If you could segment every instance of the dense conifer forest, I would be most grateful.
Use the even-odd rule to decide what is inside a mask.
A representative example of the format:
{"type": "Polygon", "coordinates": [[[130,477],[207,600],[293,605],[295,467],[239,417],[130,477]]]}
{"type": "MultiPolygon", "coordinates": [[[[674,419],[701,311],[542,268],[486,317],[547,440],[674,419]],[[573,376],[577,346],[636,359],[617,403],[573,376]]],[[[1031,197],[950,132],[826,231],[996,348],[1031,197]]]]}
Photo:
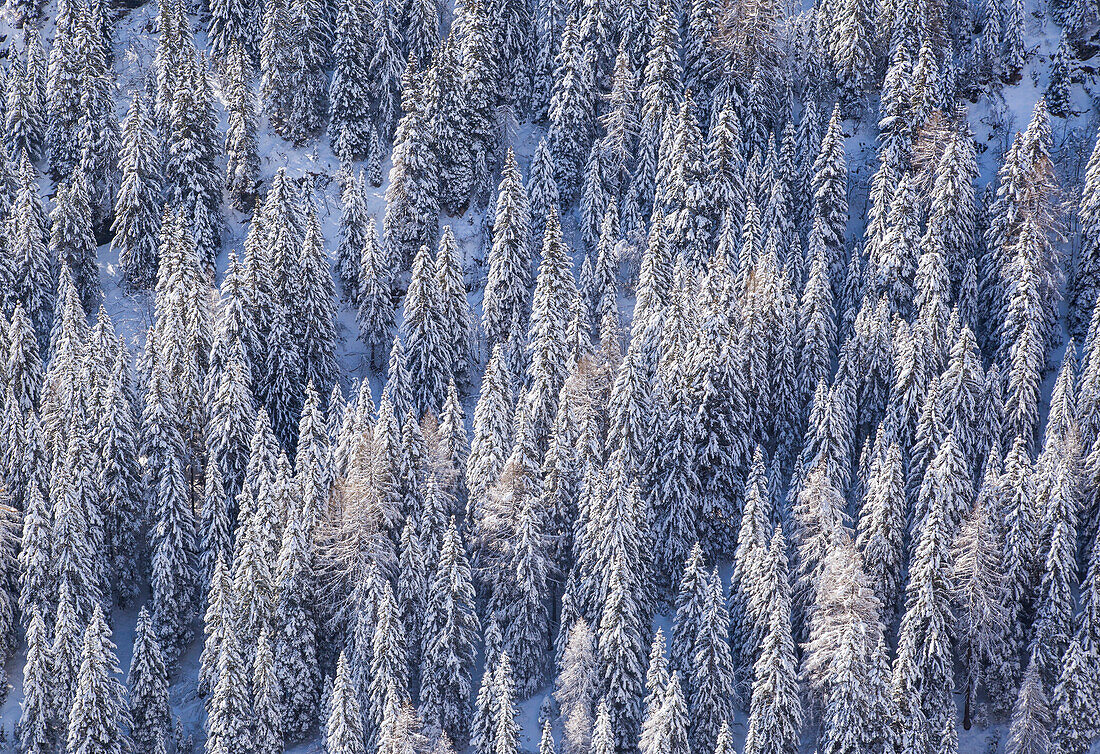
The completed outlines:
{"type": "Polygon", "coordinates": [[[59,754],[1086,754],[1100,735],[1100,12],[1096,0],[42,0],[9,0],[0,13],[0,659],[0,752],[59,754]]]}

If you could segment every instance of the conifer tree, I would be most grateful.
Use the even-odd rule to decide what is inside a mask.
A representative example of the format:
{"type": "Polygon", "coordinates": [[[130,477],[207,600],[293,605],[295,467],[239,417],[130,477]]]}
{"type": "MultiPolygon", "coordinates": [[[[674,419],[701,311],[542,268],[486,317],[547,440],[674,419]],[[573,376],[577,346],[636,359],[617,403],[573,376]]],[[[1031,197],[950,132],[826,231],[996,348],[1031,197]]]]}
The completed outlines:
{"type": "Polygon", "coordinates": [[[644,715],[639,742],[639,749],[644,754],[650,754],[661,742],[661,726],[660,711],[669,683],[669,664],[666,655],[667,649],[663,629],[657,628],[651,646],[646,676],[646,695],[644,701],[644,715]]]}
{"type": "Polygon", "coordinates": [[[124,702],[124,689],[115,676],[119,673],[110,631],[103,616],[101,606],[97,606],[84,635],[79,674],[79,684],[75,691],[71,713],[69,714],[66,751],[70,754],[89,751],[100,751],[109,754],[120,754],[130,749],[125,733],[128,714],[124,702]]]}
{"type": "Polygon", "coordinates": [[[129,377],[126,351],[120,348],[99,398],[99,411],[93,441],[98,452],[97,483],[100,490],[105,540],[114,591],[122,604],[127,604],[137,591],[138,553],[140,549],[140,528],[142,523],[140,471],[137,456],[137,424],[128,394],[129,377]]]}
{"type": "Polygon", "coordinates": [[[157,260],[157,238],[159,230],[160,194],[160,157],[158,144],[153,131],[153,123],[146,106],[140,95],[135,95],[122,126],[123,140],[119,157],[120,187],[114,213],[112,248],[116,250],[127,284],[134,289],[150,289],[155,281],[157,260]]]}
{"type": "Polygon", "coordinates": [[[226,632],[233,629],[232,620],[235,607],[232,579],[227,558],[219,557],[215,561],[209,582],[203,628],[204,643],[201,655],[197,689],[198,696],[207,697],[212,693],[217,679],[217,671],[223,640],[226,632]]]}
{"type": "Polygon", "coordinates": [[[351,675],[345,653],[341,652],[338,660],[335,680],[328,703],[329,712],[324,727],[325,736],[324,741],[326,754],[365,754],[363,720],[358,694],[350,679],[351,675]]]}
{"type": "Polygon", "coordinates": [[[249,376],[242,343],[238,337],[230,347],[228,359],[222,370],[210,408],[207,432],[207,453],[212,462],[217,464],[221,474],[227,500],[234,503],[243,485],[251,440],[256,422],[256,410],[251,392],[248,387],[249,376]]]}
{"type": "Polygon", "coordinates": [[[86,384],[74,386],[64,408],[70,417],[69,438],[60,438],[55,468],[65,470],[62,481],[51,490],[54,540],[52,550],[54,577],[59,585],[65,585],[69,589],[77,621],[84,626],[95,606],[105,598],[106,558],[103,537],[103,521],[98,490],[95,485],[93,458],[89,445],[88,389],[86,384]]]}
{"type": "Polygon", "coordinates": [[[376,84],[373,90],[374,110],[377,116],[375,125],[381,137],[384,141],[391,137],[399,115],[400,93],[403,69],[403,62],[398,47],[398,34],[395,23],[396,9],[389,3],[381,3],[373,8],[372,51],[368,67],[370,79],[376,84]]]}
{"type": "Polygon", "coordinates": [[[457,243],[450,226],[444,226],[435,260],[435,270],[440,301],[441,317],[444,327],[443,340],[449,352],[449,370],[453,376],[466,379],[471,365],[471,339],[473,331],[473,316],[468,302],[462,268],[459,263],[457,243]]]}
{"type": "Polygon", "coordinates": [[[1098,139],[1086,167],[1078,210],[1081,230],[1081,248],[1078,255],[1074,272],[1071,299],[1071,333],[1078,337],[1084,334],[1093,315],[1095,303],[1100,292],[1100,139],[1098,139]]]}
{"type": "Polygon", "coordinates": [[[406,2],[402,18],[404,48],[408,51],[409,57],[422,69],[427,67],[439,42],[440,29],[439,8],[429,2],[406,2]]]}
{"type": "MultiPolygon", "coordinates": [[[[539,142],[532,160],[527,188],[528,205],[530,209],[530,225],[531,237],[534,242],[542,236],[551,209],[558,209],[560,202],[559,192],[554,173],[554,165],[550,150],[545,139],[539,142]]],[[[508,163],[506,158],[506,168],[508,163]]]]}
{"type": "Polygon", "coordinates": [[[260,634],[257,642],[251,677],[252,705],[252,750],[259,754],[275,754],[282,749],[282,722],[280,717],[281,701],[279,696],[280,686],[276,671],[275,660],[269,639],[269,630],[265,625],[260,634]]]}
{"type": "Polygon", "coordinates": [[[736,693],[734,685],[734,668],[728,640],[729,614],[725,606],[726,600],[719,574],[715,570],[709,579],[708,594],[695,642],[695,653],[691,663],[693,681],[690,701],[691,715],[690,736],[697,750],[708,751],[714,748],[721,726],[732,717],[736,693]]]}
{"type": "Polygon", "coordinates": [[[467,711],[471,689],[471,675],[475,653],[475,640],[479,625],[473,603],[474,594],[464,545],[452,518],[445,535],[438,565],[433,577],[424,625],[424,636],[432,637],[425,647],[421,686],[422,712],[426,724],[440,728],[456,742],[465,742],[468,736],[467,711]]]}
{"type": "Polygon", "coordinates": [[[1004,608],[1005,593],[1002,560],[996,527],[994,502],[980,499],[972,512],[966,517],[957,535],[953,549],[955,577],[954,601],[958,608],[956,634],[966,669],[966,693],[964,711],[964,725],[969,724],[971,712],[980,687],[994,688],[998,681],[997,666],[1007,649],[1007,623],[1004,608]]]}
{"type": "Polygon", "coordinates": [[[234,46],[240,46],[241,50],[251,56],[255,56],[258,50],[258,41],[259,23],[257,7],[247,0],[215,0],[210,5],[210,17],[207,30],[207,35],[210,41],[210,52],[214,60],[221,62],[232,58],[234,46]]]}
{"type": "Polygon", "coordinates": [[[71,174],[79,159],[80,142],[76,139],[80,126],[80,100],[83,87],[82,67],[76,48],[79,9],[67,2],[57,9],[54,41],[50,48],[48,75],[46,82],[47,131],[47,148],[49,153],[51,174],[58,179],[71,174]]]}
{"type": "Polygon", "coordinates": [[[556,400],[565,380],[568,361],[568,331],[570,306],[576,294],[568,252],[561,237],[561,231],[556,214],[553,210],[548,220],[539,273],[534,292],[529,339],[530,366],[528,374],[530,386],[528,398],[531,413],[529,417],[536,436],[542,436],[549,432],[556,410],[556,400]]]}
{"type": "Polygon", "coordinates": [[[595,643],[592,631],[583,619],[578,619],[571,626],[561,659],[555,694],[563,719],[563,753],[570,754],[586,751],[591,742],[597,677],[596,672],[595,643]]]}
{"type": "Polygon", "coordinates": [[[600,687],[609,710],[616,718],[615,751],[624,752],[633,747],[641,721],[641,704],[646,655],[643,636],[642,607],[638,602],[637,582],[641,576],[629,572],[624,555],[620,551],[611,560],[606,599],[600,616],[598,664],[600,687]]]}
{"type": "MultiPolygon", "coordinates": [[[[945,499],[934,494],[927,517],[918,530],[918,540],[910,569],[910,578],[906,591],[906,607],[899,631],[899,651],[895,666],[894,684],[896,690],[900,677],[898,669],[914,653],[920,653],[921,660],[915,669],[920,697],[915,700],[932,731],[940,730],[945,714],[955,715],[951,697],[953,671],[951,658],[949,629],[952,623],[949,586],[952,578],[952,564],[949,557],[950,527],[945,499]]],[[[899,711],[907,708],[899,703],[899,711]]]]}
{"type": "Polygon", "coordinates": [[[821,144],[820,151],[814,163],[812,186],[814,200],[813,207],[815,221],[820,217],[822,233],[821,239],[825,254],[825,259],[830,276],[834,283],[838,282],[844,256],[845,233],[848,215],[847,196],[847,170],[843,139],[840,127],[840,114],[838,106],[834,110],[821,144]]]}
{"type": "Polygon", "coordinates": [[[389,183],[386,193],[386,211],[384,219],[384,240],[388,263],[394,272],[407,269],[415,253],[422,245],[433,245],[436,231],[440,189],[439,174],[440,165],[431,147],[429,118],[419,101],[417,88],[410,75],[406,75],[411,84],[405,88],[408,106],[403,102],[404,115],[399,122],[394,136],[389,183]]]}
{"type": "Polygon", "coordinates": [[[561,37],[561,44],[554,76],[555,83],[549,106],[548,145],[556,167],[555,179],[563,202],[570,202],[577,198],[582,182],[582,172],[589,153],[594,126],[595,104],[594,83],[588,73],[586,54],[576,22],[572,18],[567,21],[561,37]]]}
{"type": "Polygon", "coordinates": [[[54,308],[54,285],[50,257],[46,241],[46,218],[39,193],[39,177],[35,168],[25,153],[20,165],[19,178],[20,187],[11,211],[11,241],[9,247],[14,266],[17,293],[36,334],[39,348],[43,348],[47,345],[54,308]]]}
{"type": "Polygon", "coordinates": [[[1060,41],[1050,63],[1048,84],[1044,96],[1048,108],[1051,115],[1061,118],[1067,118],[1072,114],[1071,107],[1072,82],[1070,69],[1073,54],[1068,35],[1063,31],[1060,41]]]}
{"type": "Polygon", "coordinates": [[[189,640],[194,586],[196,582],[194,528],[192,505],[185,475],[184,449],[179,427],[180,419],[173,394],[168,390],[163,368],[159,364],[153,370],[152,381],[147,390],[145,410],[142,417],[143,451],[148,460],[145,487],[152,496],[152,511],[153,622],[167,665],[173,667],[189,640]]]}
{"type": "Polygon", "coordinates": [[[1021,684],[1012,713],[1009,737],[1006,743],[1006,752],[1013,754],[1039,754],[1048,750],[1050,740],[1049,729],[1051,718],[1048,701],[1040,673],[1034,663],[1030,663],[1021,684]]]}
{"type": "MultiPolygon", "coordinates": [[[[208,712],[206,724],[207,739],[206,754],[225,754],[251,748],[252,738],[251,729],[250,677],[241,645],[241,638],[235,630],[227,630],[218,653],[216,679],[211,698],[208,702],[208,712]]],[[[222,619],[232,624],[234,607],[230,604],[222,619]]]]}
{"type": "Polygon", "coordinates": [[[29,622],[34,609],[44,616],[56,597],[56,583],[53,570],[51,512],[43,486],[46,470],[46,460],[43,455],[41,431],[37,419],[32,416],[28,423],[27,434],[29,475],[23,503],[23,526],[18,561],[19,582],[18,607],[24,621],[29,622]]]}
{"type": "Polygon", "coordinates": [[[369,349],[371,362],[376,365],[393,338],[395,310],[391,293],[391,270],[388,266],[378,236],[374,221],[370,220],[367,225],[365,238],[357,268],[356,288],[358,299],[357,319],[361,338],[369,349]]]}
{"type": "Polygon", "coordinates": [[[15,729],[20,751],[29,754],[45,754],[52,751],[50,680],[52,657],[43,616],[39,608],[35,605],[25,619],[28,627],[26,637],[27,651],[23,674],[23,698],[20,705],[21,714],[15,729]]]}
{"type": "MultiPolygon", "coordinates": [[[[490,346],[508,341],[513,322],[525,323],[527,317],[528,293],[531,283],[531,258],[532,218],[514,153],[509,149],[502,171],[502,177],[496,207],[496,217],[493,227],[493,240],[488,259],[489,269],[484,295],[482,326],[490,346]]],[[[541,219],[545,224],[548,216],[541,219]]]]}
{"type": "Polygon", "coordinates": [[[422,246],[414,261],[409,289],[405,296],[402,329],[406,368],[409,375],[414,415],[419,416],[428,411],[439,412],[445,384],[451,377],[444,316],[433,259],[427,246],[422,246]]]}
{"type": "Polygon", "coordinates": [[[259,166],[255,101],[251,87],[254,74],[251,61],[247,56],[246,49],[239,43],[234,43],[230,49],[228,62],[225,73],[225,93],[228,122],[225,143],[225,151],[227,155],[226,176],[226,188],[230,195],[233,206],[242,211],[251,210],[256,201],[259,166]]]}
{"type": "Polygon", "coordinates": [[[867,691],[868,669],[863,661],[861,627],[857,621],[852,621],[844,630],[833,664],[829,695],[826,705],[823,733],[819,746],[821,751],[834,754],[855,749],[870,737],[872,726],[883,724],[873,719],[870,707],[870,696],[867,691]]]}
{"type": "Polygon", "coordinates": [[[1090,666],[1095,666],[1095,656],[1089,657],[1079,639],[1072,639],[1062,659],[1057,681],[1050,698],[1051,720],[1051,750],[1068,754],[1085,754],[1092,744],[1096,708],[1095,680],[1090,678],[1090,666]]]}
{"type": "Polygon", "coordinates": [[[1073,633],[1072,624],[1073,606],[1072,589],[1076,574],[1077,528],[1079,504],[1076,449],[1072,437],[1057,451],[1059,455],[1049,479],[1040,481],[1038,493],[1045,498],[1045,508],[1041,525],[1040,555],[1043,560],[1042,575],[1035,603],[1035,621],[1030,650],[1031,660],[1047,678],[1055,677],[1060,657],[1064,654],[1073,633]]]}
{"type": "Polygon", "coordinates": [[[25,44],[26,60],[14,60],[9,72],[4,115],[4,136],[12,155],[18,156],[24,154],[34,161],[41,159],[45,148],[44,141],[46,133],[45,114],[45,104],[37,85],[38,72],[35,59],[36,45],[38,55],[42,53],[35,34],[33,40],[29,29],[24,32],[27,38],[25,44]]]}
{"type": "MultiPolygon", "coordinates": [[[[787,574],[787,560],[784,538],[778,526],[772,537],[768,554],[767,593],[770,597],[768,625],[755,666],[747,736],[743,748],[745,754],[758,754],[765,751],[773,751],[779,754],[790,754],[797,751],[802,720],[802,709],[799,693],[797,670],[791,624],[791,597],[787,574]]],[[[723,734],[720,730],[716,748],[722,748],[723,734]]],[[[728,731],[723,722],[723,730],[728,731]]]]}
{"type": "Polygon", "coordinates": [[[318,636],[316,601],[318,581],[315,565],[318,556],[314,544],[317,524],[326,509],[327,480],[323,466],[326,444],[319,436],[320,411],[317,393],[309,387],[300,425],[297,455],[298,468],[295,478],[283,480],[284,489],[290,487],[290,508],[285,512],[286,522],[282,535],[274,577],[275,599],[271,639],[277,697],[275,714],[279,718],[279,740],[300,741],[311,728],[318,714],[320,683],[317,652],[318,636]]]}
{"type": "Polygon", "coordinates": [[[483,375],[480,396],[474,412],[470,452],[466,468],[466,479],[469,496],[468,520],[478,520],[477,512],[482,498],[497,478],[503,468],[511,441],[511,419],[513,412],[510,382],[503,356],[503,348],[498,344],[493,349],[492,355],[483,375]]]}
{"type": "Polygon", "coordinates": [[[335,266],[345,299],[353,303],[359,300],[358,291],[361,259],[365,253],[365,245],[371,242],[368,231],[369,216],[365,202],[365,187],[363,174],[361,170],[358,176],[350,172],[343,173],[343,190],[341,195],[340,240],[335,253],[335,266]]]}
{"type": "Polygon", "coordinates": [[[709,596],[709,580],[703,565],[701,548],[698,541],[693,547],[683,568],[683,572],[675,602],[676,607],[671,656],[671,665],[673,669],[684,674],[687,679],[691,677],[690,671],[694,660],[696,639],[700,635],[702,618],[709,596]]]}
{"type": "Polygon", "coordinates": [[[657,190],[660,203],[667,211],[665,221],[669,243],[674,250],[685,255],[690,269],[701,273],[715,228],[711,224],[711,213],[707,204],[704,145],[693,109],[694,103],[689,96],[683,101],[671,138],[670,169],[664,181],[658,180],[657,190]]]}
{"type": "Polygon", "coordinates": [[[366,709],[374,731],[380,731],[384,723],[384,714],[391,695],[396,695],[399,703],[404,703],[408,698],[408,664],[405,641],[402,635],[400,618],[392,587],[385,581],[376,609],[368,687],[366,691],[366,709]]]}
{"type": "Polygon", "coordinates": [[[502,621],[505,628],[503,646],[509,657],[515,659],[513,665],[517,694],[526,698],[541,686],[545,672],[545,655],[550,644],[549,577],[550,566],[541,512],[537,509],[535,500],[529,498],[520,509],[515,527],[515,542],[512,550],[509,571],[513,583],[511,596],[502,621]]]}
{"type": "Polygon", "coordinates": [[[167,148],[164,157],[164,174],[169,202],[193,225],[192,234],[199,250],[199,257],[205,269],[212,270],[218,248],[222,181],[217,171],[216,158],[222,149],[217,137],[217,118],[212,104],[213,97],[203,59],[198,55],[184,61],[174,94],[168,123],[167,148]]]}
{"type": "Polygon", "coordinates": [[[370,96],[367,86],[370,60],[369,9],[367,4],[357,1],[339,4],[335,20],[333,53],[334,65],[329,91],[329,136],[333,151],[344,164],[367,156],[370,148],[368,121],[370,96]]]}
{"type": "Polygon", "coordinates": [[[154,752],[167,750],[172,732],[167,669],[147,610],[144,606],[139,613],[135,636],[133,654],[127,678],[131,726],[130,735],[135,749],[140,752],[154,752]]]}
{"type": "Polygon", "coordinates": [[[296,334],[301,345],[301,380],[307,385],[311,385],[323,395],[327,394],[337,377],[336,349],[337,343],[335,289],[319,223],[315,212],[311,210],[306,231],[306,236],[299,259],[301,299],[297,304],[299,320],[296,324],[296,334]]]}
{"type": "Polygon", "coordinates": [[[96,266],[96,246],[92,228],[92,219],[85,185],[81,179],[71,183],[59,185],[55,197],[55,205],[50,214],[51,224],[49,246],[51,255],[57,260],[59,266],[67,266],[71,271],[76,291],[86,311],[90,311],[98,298],[99,292],[98,270],[96,266]]]}

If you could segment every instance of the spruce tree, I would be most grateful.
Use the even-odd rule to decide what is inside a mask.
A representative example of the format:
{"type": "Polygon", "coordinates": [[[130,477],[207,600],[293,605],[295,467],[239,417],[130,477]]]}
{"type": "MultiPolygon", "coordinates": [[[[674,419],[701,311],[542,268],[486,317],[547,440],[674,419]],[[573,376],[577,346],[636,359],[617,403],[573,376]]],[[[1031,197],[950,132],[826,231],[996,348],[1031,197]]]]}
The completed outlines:
{"type": "Polygon", "coordinates": [[[734,668],[728,638],[729,613],[726,608],[726,597],[716,569],[709,579],[707,598],[695,642],[695,653],[691,663],[693,683],[690,701],[691,715],[690,736],[695,749],[709,752],[716,745],[720,727],[732,717],[736,693],[734,683],[734,668]]]}
{"type": "MultiPolygon", "coordinates": [[[[4,115],[4,137],[13,155],[27,154],[34,161],[41,159],[45,148],[44,141],[46,129],[44,108],[45,104],[38,89],[36,79],[38,74],[34,58],[33,45],[37,45],[37,34],[32,42],[28,29],[26,45],[26,60],[14,60],[9,72],[4,115]]],[[[41,55],[41,47],[36,51],[41,55]]]]}
{"type": "Polygon", "coordinates": [[[11,211],[11,237],[9,248],[15,271],[17,296],[33,326],[41,350],[47,345],[54,311],[54,283],[49,251],[46,242],[46,218],[39,193],[39,176],[30,159],[24,154],[20,167],[19,176],[20,187],[11,211]]]}
{"type": "Polygon", "coordinates": [[[421,683],[422,714],[426,723],[442,730],[456,742],[465,742],[468,737],[467,711],[471,692],[471,676],[475,654],[475,640],[479,626],[473,603],[474,595],[469,566],[463,542],[452,518],[445,535],[438,565],[434,574],[424,624],[424,636],[432,637],[425,647],[421,683]]]}
{"type": "Polygon", "coordinates": [[[1002,556],[996,525],[996,501],[980,500],[971,513],[965,518],[957,535],[953,550],[956,583],[954,597],[957,621],[956,634],[966,670],[964,726],[970,723],[972,711],[980,688],[995,689],[999,680],[997,666],[1008,649],[1007,638],[1007,622],[1004,607],[1005,595],[1002,556]]]}
{"type": "Polygon", "coordinates": [[[365,201],[365,186],[363,172],[356,175],[350,172],[341,174],[344,183],[341,195],[340,240],[335,253],[335,266],[345,300],[352,302],[359,301],[358,289],[361,259],[365,253],[365,245],[371,241],[368,232],[369,217],[365,201]]]}
{"type": "Polygon", "coordinates": [[[588,74],[588,63],[576,23],[572,17],[567,21],[561,37],[561,44],[554,75],[555,83],[549,106],[548,145],[556,167],[555,178],[562,200],[568,203],[577,198],[582,182],[582,171],[589,152],[594,127],[595,93],[593,89],[594,83],[588,74]]]}
{"type": "Polygon", "coordinates": [[[128,393],[129,381],[127,353],[120,348],[99,398],[99,412],[93,440],[99,455],[96,471],[104,522],[104,534],[114,592],[122,604],[128,604],[137,591],[140,544],[140,529],[143,519],[141,501],[141,476],[137,456],[137,423],[128,393]]]}
{"type": "Polygon", "coordinates": [[[415,253],[421,246],[434,244],[439,206],[439,164],[431,147],[428,115],[418,101],[415,83],[411,83],[411,76],[407,76],[411,84],[405,90],[410,101],[396,129],[386,197],[386,211],[384,219],[384,241],[388,263],[394,271],[407,269],[415,253]]]}
{"type": "Polygon", "coordinates": [[[1068,35],[1063,31],[1060,41],[1050,63],[1048,84],[1044,96],[1051,115],[1061,118],[1067,118],[1072,115],[1071,107],[1072,81],[1070,68],[1073,54],[1068,35]]]}
{"type": "Polygon", "coordinates": [[[166,135],[167,147],[164,157],[164,174],[169,202],[192,224],[192,233],[199,250],[200,261],[206,270],[212,270],[219,244],[220,205],[222,182],[217,170],[216,157],[222,151],[217,136],[217,120],[204,59],[191,52],[184,62],[173,98],[166,135]]]}
{"type": "Polygon", "coordinates": [[[129,742],[125,734],[128,717],[122,684],[116,677],[119,671],[109,628],[103,615],[101,606],[97,606],[84,634],[79,673],[79,684],[75,690],[72,709],[68,719],[67,742],[66,752],[73,754],[89,751],[100,751],[106,754],[121,754],[129,749],[129,742]]]}
{"type": "MultiPolygon", "coordinates": [[[[933,732],[939,729],[946,714],[955,715],[951,694],[953,675],[949,630],[952,620],[949,586],[952,578],[952,565],[948,551],[951,535],[946,502],[940,495],[934,495],[928,515],[919,529],[907,587],[905,612],[899,631],[899,653],[895,661],[894,682],[896,690],[899,680],[899,669],[914,652],[923,658],[915,669],[920,696],[916,701],[933,732]]],[[[905,705],[899,702],[899,710],[905,710],[905,705]]]]}
{"type": "Polygon", "coordinates": [[[283,747],[280,689],[280,685],[270,641],[268,629],[266,625],[259,635],[256,647],[251,678],[252,704],[252,750],[258,754],[277,754],[283,747]]]}
{"type": "Polygon", "coordinates": [[[847,171],[843,137],[840,128],[839,106],[834,110],[821,144],[820,151],[814,163],[812,186],[814,200],[813,209],[815,222],[820,219],[822,231],[822,240],[827,268],[834,283],[839,282],[839,276],[844,257],[845,234],[848,216],[847,195],[847,171]]]}
{"type": "Polygon", "coordinates": [[[387,141],[392,135],[398,118],[402,77],[404,62],[398,49],[399,40],[395,22],[395,7],[386,1],[373,7],[372,52],[368,66],[369,80],[374,81],[373,95],[374,111],[377,117],[375,125],[383,141],[387,141]]]}
{"type": "Polygon", "coordinates": [[[172,732],[172,718],[169,703],[169,689],[168,674],[147,608],[143,607],[139,612],[135,635],[133,654],[126,681],[129,691],[130,737],[137,752],[155,752],[167,750],[172,732]]]}
{"type": "MultiPolygon", "coordinates": [[[[241,638],[235,630],[227,630],[218,652],[216,679],[211,696],[207,704],[206,735],[206,754],[227,754],[245,749],[250,750],[253,739],[251,730],[250,675],[241,646],[241,638]]],[[[235,606],[229,604],[223,618],[228,623],[233,623],[235,606]]]]}
{"type": "Polygon", "coordinates": [[[86,187],[79,178],[73,182],[59,185],[55,197],[55,205],[50,214],[51,223],[49,245],[50,252],[60,266],[67,266],[71,271],[77,293],[86,311],[90,311],[99,297],[99,282],[96,264],[96,245],[92,227],[92,220],[86,187]]]}
{"type": "Polygon", "coordinates": [[[14,731],[18,739],[19,751],[29,754],[46,754],[53,750],[51,723],[52,714],[50,685],[52,657],[44,619],[40,609],[35,605],[24,619],[27,625],[26,643],[27,649],[22,681],[23,697],[20,705],[21,713],[14,731]]]}
{"type": "Polygon", "coordinates": [[[258,8],[247,0],[214,0],[210,5],[210,17],[207,29],[211,55],[215,61],[222,62],[233,57],[233,47],[239,46],[241,50],[251,56],[256,55],[258,43],[258,8]]]}
{"type": "Polygon", "coordinates": [[[336,349],[337,343],[335,289],[319,221],[315,213],[311,210],[306,231],[306,238],[299,258],[301,298],[297,303],[296,335],[300,341],[301,379],[306,385],[310,384],[323,395],[327,394],[337,377],[336,349]]]}
{"type": "Polygon", "coordinates": [[[324,742],[326,754],[365,754],[363,720],[358,694],[351,681],[345,652],[341,652],[337,663],[336,678],[333,684],[328,704],[329,713],[324,723],[324,742]]]}
{"type": "Polygon", "coordinates": [[[462,268],[459,263],[457,243],[450,226],[444,226],[435,260],[435,268],[442,320],[445,330],[443,338],[449,352],[449,372],[461,379],[467,378],[471,364],[471,341],[473,330],[473,316],[468,302],[462,268]]]}
{"type": "Polygon", "coordinates": [[[485,332],[490,347],[509,339],[513,322],[525,323],[527,314],[528,291],[531,284],[531,260],[532,218],[514,153],[509,149],[502,171],[502,176],[496,208],[496,217],[493,227],[493,239],[488,259],[489,269],[483,301],[482,327],[485,332]]]}
{"type": "Polygon", "coordinates": [[[227,559],[220,557],[215,561],[205,602],[206,606],[203,625],[204,643],[200,658],[197,692],[200,697],[207,697],[213,692],[217,677],[217,669],[224,637],[226,632],[233,629],[232,622],[235,606],[235,597],[230,570],[227,559]]]}
{"type": "Polygon", "coordinates": [[[289,488],[290,498],[274,573],[275,598],[271,642],[274,659],[280,739],[299,742],[312,727],[318,713],[320,684],[317,651],[318,638],[317,611],[315,605],[319,579],[315,569],[318,557],[314,545],[318,522],[324,514],[328,481],[323,467],[326,443],[319,438],[319,399],[315,391],[307,389],[306,404],[300,424],[296,477],[282,481],[284,489],[289,488]]]}
{"type": "Polygon", "coordinates": [[[1096,656],[1087,654],[1079,639],[1072,639],[1062,659],[1057,681],[1050,698],[1052,722],[1051,731],[1051,750],[1068,754],[1085,754],[1091,746],[1094,735],[1096,708],[1095,679],[1090,677],[1090,667],[1095,667],[1096,656]]]}
{"type": "Polygon", "coordinates": [[[1071,296],[1071,332],[1079,337],[1084,334],[1092,318],[1097,297],[1100,293],[1100,137],[1096,144],[1086,166],[1078,214],[1081,230],[1081,247],[1076,261],[1071,296]]]}
{"type": "Polygon", "coordinates": [[[1030,650],[1032,661],[1047,679],[1055,677],[1059,661],[1068,646],[1072,633],[1073,600],[1072,591],[1076,576],[1077,527],[1079,503],[1076,449],[1071,438],[1056,451],[1059,455],[1049,480],[1040,480],[1039,493],[1045,500],[1045,510],[1041,526],[1040,555],[1044,564],[1035,603],[1035,620],[1030,650]]]}
{"type": "Polygon", "coordinates": [[[636,585],[641,575],[629,571],[624,556],[620,551],[611,560],[606,599],[601,612],[599,631],[598,669],[601,689],[608,708],[616,718],[615,751],[628,752],[634,745],[641,721],[641,702],[646,656],[643,635],[642,610],[636,585]]]}
{"type": "Polygon", "coordinates": [[[395,324],[395,310],[391,292],[391,272],[381,246],[374,221],[370,220],[367,225],[365,238],[357,267],[356,289],[358,298],[357,319],[361,338],[369,350],[371,364],[379,364],[386,346],[391,343],[395,324]]]}
{"type": "Polygon", "coordinates": [[[32,415],[29,420],[26,434],[28,467],[27,483],[23,503],[23,524],[18,560],[18,608],[25,621],[29,621],[35,608],[44,615],[56,597],[56,583],[53,569],[51,512],[43,483],[46,477],[46,460],[43,454],[41,431],[37,419],[32,415]]]}
{"type": "Polygon", "coordinates": [[[511,594],[502,622],[505,628],[503,646],[509,657],[514,658],[513,666],[517,693],[522,697],[528,697],[541,686],[545,672],[545,656],[550,643],[549,573],[550,567],[541,511],[537,509],[535,500],[529,498],[519,510],[515,530],[515,539],[508,568],[512,581],[511,594]]]}
{"type": "Polygon", "coordinates": [[[125,279],[131,288],[139,290],[151,288],[155,281],[157,260],[157,240],[160,217],[160,158],[157,140],[154,136],[153,123],[146,106],[140,95],[134,95],[128,114],[122,125],[123,139],[119,157],[120,187],[114,213],[112,248],[117,252],[125,279]]]}
{"type": "Polygon", "coordinates": [[[152,566],[153,622],[167,665],[172,669],[189,640],[196,574],[193,508],[186,480],[183,441],[180,435],[180,421],[174,397],[168,389],[162,367],[158,364],[153,370],[152,381],[147,390],[145,410],[142,417],[143,451],[148,460],[145,487],[152,496],[152,566]]]}
{"type": "Polygon", "coordinates": [[[257,198],[257,188],[260,161],[258,152],[256,110],[252,89],[253,71],[251,62],[244,47],[239,43],[234,43],[230,49],[228,62],[225,73],[225,102],[228,120],[225,142],[227,159],[225,184],[232,204],[240,211],[252,210],[257,198]]]}
{"type": "Polygon", "coordinates": [[[419,416],[428,411],[437,413],[441,406],[445,386],[450,378],[451,361],[448,352],[444,314],[433,261],[427,246],[422,246],[414,261],[409,289],[405,296],[402,329],[402,339],[405,350],[405,365],[409,375],[414,415],[419,416]]]}
{"type": "Polygon", "coordinates": [[[368,121],[370,94],[367,88],[370,43],[368,19],[369,9],[365,3],[355,0],[338,5],[335,21],[333,54],[334,67],[329,90],[329,136],[333,151],[344,164],[367,156],[370,148],[368,121]]]}
{"type": "MultiPolygon", "coordinates": [[[[768,624],[755,666],[747,736],[743,748],[744,754],[758,754],[772,750],[778,754],[792,754],[797,751],[801,726],[803,720],[791,623],[791,596],[787,576],[787,558],[782,530],[778,526],[772,537],[768,557],[768,569],[766,574],[767,594],[771,597],[768,624]]],[[[719,732],[716,749],[722,748],[723,732],[728,733],[727,723],[723,723],[723,730],[719,732]]]]}
{"type": "Polygon", "coordinates": [[[560,197],[554,173],[554,165],[550,150],[545,139],[539,141],[532,160],[527,188],[528,203],[530,210],[530,228],[532,240],[536,240],[543,234],[551,209],[559,209],[560,197]]]}
{"type": "Polygon", "coordinates": [[[476,521],[481,500],[499,475],[504,466],[512,434],[511,419],[513,414],[511,382],[503,356],[503,348],[498,344],[493,348],[492,355],[483,375],[480,396],[474,412],[470,450],[466,468],[466,479],[469,495],[468,520],[476,521]]]}

